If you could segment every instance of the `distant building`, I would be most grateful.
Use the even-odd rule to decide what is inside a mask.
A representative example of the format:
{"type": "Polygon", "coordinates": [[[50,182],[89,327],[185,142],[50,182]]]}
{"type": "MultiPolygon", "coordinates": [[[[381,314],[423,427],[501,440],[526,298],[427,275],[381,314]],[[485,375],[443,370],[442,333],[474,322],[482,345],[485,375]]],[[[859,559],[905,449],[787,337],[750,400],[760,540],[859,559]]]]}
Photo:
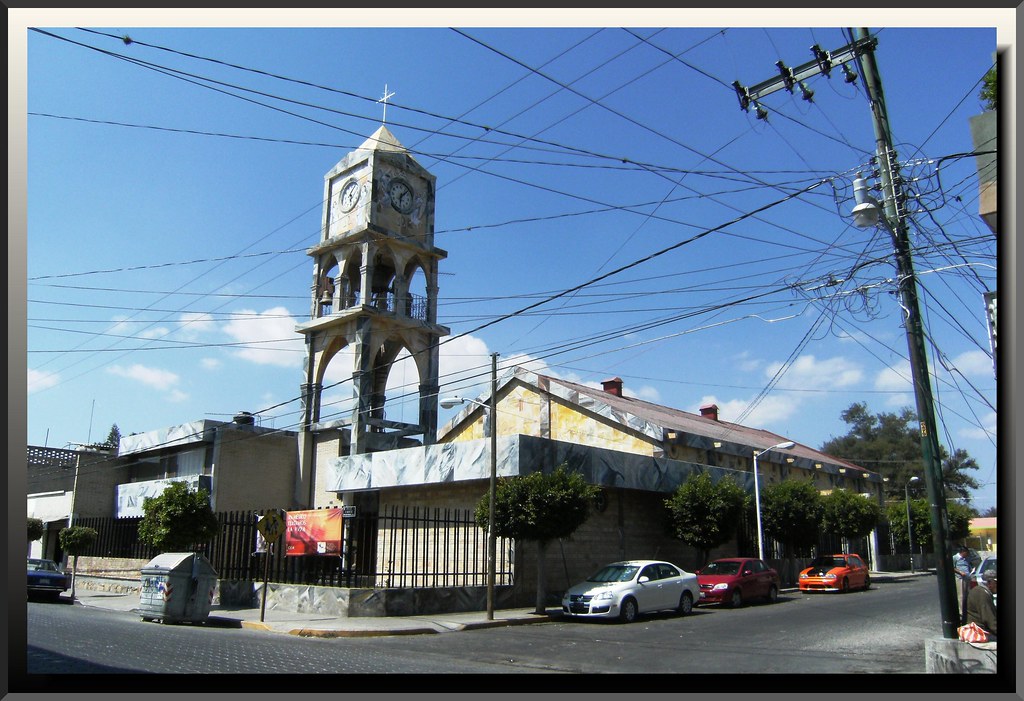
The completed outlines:
{"type": "Polygon", "coordinates": [[[79,516],[110,516],[113,510],[115,485],[126,473],[117,467],[114,450],[82,446],[76,449],[62,449],[28,445],[26,480],[27,502],[27,517],[43,520],[45,530],[42,539],[29,544],[29,556],[60,560],[64,559],[59,544],[59,531],[69,525],[72,512],[79,516]]]}
{"type": "Polygon", "coordinates": [[[969,523],[969,536],[966,543],[980,552],[990,552],[995,554],[997,550],[997,517],[985,517],[979,518],[971,519],[969,523]]]}
{"type": "Polygon", "coordinates": [[[60,530],[79,518],[128,518],[141,516],[144,498],[158,496],[171,482],[182,481],[207,490],[214,511],[259,510],[289,506],[297,470],[296,433],[255,426],[252,415],[242,412],[231,422],[203,420],[122,437],[117,451],[88,448],[73,450],[28,446],[27,493],[28,516],[42,519],[47,528],[43,538],[30,545],[32,555],[62,560],[58,537],[60,530]]]}

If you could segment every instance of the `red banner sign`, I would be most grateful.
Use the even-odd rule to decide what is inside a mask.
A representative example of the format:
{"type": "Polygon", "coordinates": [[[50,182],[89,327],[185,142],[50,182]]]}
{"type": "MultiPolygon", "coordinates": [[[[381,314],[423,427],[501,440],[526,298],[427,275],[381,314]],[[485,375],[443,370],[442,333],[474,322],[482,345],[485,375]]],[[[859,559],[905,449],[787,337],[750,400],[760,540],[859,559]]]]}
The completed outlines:
{"type": "Polygon", "coordinates": [[[341,550],[343,514],[340,508],[286,512],[286,527],[285,532],[287,556],[300,555],[333,555],[340,556],[341,550]]]}

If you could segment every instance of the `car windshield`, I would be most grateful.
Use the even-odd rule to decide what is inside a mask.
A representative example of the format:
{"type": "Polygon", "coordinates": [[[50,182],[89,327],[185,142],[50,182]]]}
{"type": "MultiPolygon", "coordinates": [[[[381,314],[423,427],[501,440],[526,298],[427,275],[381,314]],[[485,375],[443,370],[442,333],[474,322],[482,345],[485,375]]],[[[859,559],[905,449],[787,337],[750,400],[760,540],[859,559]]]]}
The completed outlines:
{"type": "Polygon", "coordinates": [[[55,563],[49,560],[33,559],[29,559],[27,564],[29,570],[38,571],[59,571],[55,563]]]}
{"type": "Polygon", "coordinates": [[[841,567],[846,565],[845,559],[840,557],[824,556],[819,556],[812,561],[810,567],[841,567]]]}
{"type": "Polygon", "coordinates": [[[740,563],[733,561],[725,561],[723,562],[712,562],[702,568],[701,573],[708,575],[736,575],[739,571],[740,563]]]}
{"type": "Polygon", "coordinates": [[[634,576],[640,567],[633,565],[609,565],[602,568],[590,576],[586,581],[604,583],[630,581],[634,576]]]}

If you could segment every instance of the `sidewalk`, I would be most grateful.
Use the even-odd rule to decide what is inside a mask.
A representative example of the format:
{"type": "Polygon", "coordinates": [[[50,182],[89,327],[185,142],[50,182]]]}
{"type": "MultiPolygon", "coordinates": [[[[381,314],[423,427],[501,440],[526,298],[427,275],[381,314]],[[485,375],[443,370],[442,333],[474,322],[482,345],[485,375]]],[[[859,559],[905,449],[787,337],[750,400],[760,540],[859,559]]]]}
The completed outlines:
{"type": "MultiPolygon", "coordinates": [[[[434,634],[489,627],[517,625],[557,620],[561,613],[559,608],[548,608],[545,614],[537,615],[532,608],[495,610],[493,620],[488,620],[485,611],[479,611],[399,617],[334,617],[322,614],[285,611],[267,608],[261,621],[261,609],[214,605],[211,609],[206,625],[224,627],[247,628],[308,637],[359,637],[401,635],[434,634]]],[[[115,611],[130,612],[139,611],[140,599],[138,593],[124,594],[78,588],[74,604],[115,611]]],[[[70,600],[70,593],[65,593],[61,600],[70,600]]]]}
{"type": "MultiPolygon", "coordinates": [[[[276,609],[266,609],[261,620],[261,609],[213,605],[205,625],[214,626],[257,629],[271,632],[311,637],[358,637],[447,633],[482,628],[547,622],[561,619],[561,608],[547,608],[544,614],[536,614],[533,607],[495,610],[493,620],[488,620],[485,611],[479,611],[396,617],[334,617],[322,614],[293,612],[276,609]]],[[[140,601],[138,593],[125,594],[78,588],[74,604],[123,612],[139,611],[140,601]]],[[[871,573],[872,583],[891,582],[913,576],[924,576],[933,574],[927,572],[871,573]]],[[[781,593],[792,593],[799,590],[795,587],[783,589],[781,593]]],[[[66,601],[71,597],[67,592],[62,598],[66,601]]]]}

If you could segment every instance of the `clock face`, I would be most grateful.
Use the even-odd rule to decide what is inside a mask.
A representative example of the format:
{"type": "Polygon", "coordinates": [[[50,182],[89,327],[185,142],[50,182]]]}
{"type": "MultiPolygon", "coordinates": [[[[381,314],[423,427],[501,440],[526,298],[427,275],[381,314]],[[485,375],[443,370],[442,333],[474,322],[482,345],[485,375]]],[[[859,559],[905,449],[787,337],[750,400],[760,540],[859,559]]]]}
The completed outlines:
{"type": "Polygon", "coordinates": [[[360,199],[361,192],[361,188],[359,184],[356,180],[351,180],[346,183],[341,191],[339,200],[339,204],[341,211],[346,212],[350,211],[356,206],[360,199]]]}
{"type": "Polygon", "coordinates": [[[404,214],[411,212],[414,207],[414,195],[411,186],[403,180],[396,178],[389,183],[388,192],[392,207],[396,210],[404,214]]]}

